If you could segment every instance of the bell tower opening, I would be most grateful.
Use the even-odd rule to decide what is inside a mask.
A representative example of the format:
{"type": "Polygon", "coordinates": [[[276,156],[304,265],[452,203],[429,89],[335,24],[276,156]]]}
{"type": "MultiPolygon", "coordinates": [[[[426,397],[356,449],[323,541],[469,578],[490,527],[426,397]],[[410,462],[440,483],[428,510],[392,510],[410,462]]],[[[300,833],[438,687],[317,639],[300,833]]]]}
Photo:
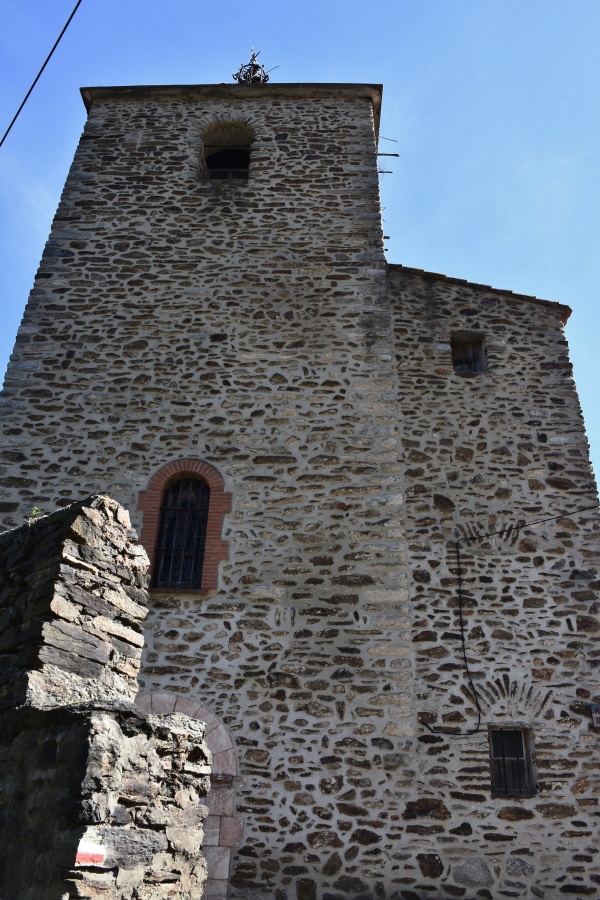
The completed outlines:
{"type": "Polygon", "coordinates": [[[244,122],[218,122],[206,129],[203,136],[204,156],[204,177],[208,179],[231,180],[247,180],[249,171],[251,146],[254,136],[252,129],[244,122]]]}

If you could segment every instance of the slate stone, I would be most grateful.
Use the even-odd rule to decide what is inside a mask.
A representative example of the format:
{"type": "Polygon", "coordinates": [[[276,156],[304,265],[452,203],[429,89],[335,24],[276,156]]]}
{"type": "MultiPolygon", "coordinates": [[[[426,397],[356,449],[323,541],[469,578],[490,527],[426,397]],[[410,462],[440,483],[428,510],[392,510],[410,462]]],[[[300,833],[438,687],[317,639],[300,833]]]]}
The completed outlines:
{"type": "Polygon", "coordinates": [[[437,878],[444,872],[444,864],[438,854],[432,853],[421,853],[417,855],[417,859],[422,875],[428,878],[437,878]]]}
{"type": "Polygon", "coordinates": [[[452,869],[452,877],[458,884],[470,887],[484,887],[494,884],[494,878],[486,861],[484,858],[474,856],[465,860],[458,865],[454,865],[452,869]]]}

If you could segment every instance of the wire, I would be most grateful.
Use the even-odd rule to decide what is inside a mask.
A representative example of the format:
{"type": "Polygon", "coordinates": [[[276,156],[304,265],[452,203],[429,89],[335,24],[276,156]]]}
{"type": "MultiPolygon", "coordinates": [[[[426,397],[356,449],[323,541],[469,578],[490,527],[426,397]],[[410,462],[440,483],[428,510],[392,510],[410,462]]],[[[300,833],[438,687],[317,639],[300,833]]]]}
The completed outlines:
{"type": "MultiPolygon", "coordinates": [[[[460,539],[456,541],[455,547],[457,564],[459,623],[462,655],[464,668],[467,676],[467,680],[473,696],[477,710],[477,723],[474,728],[466,731],[456,732],[447,731],[444,729],[435,729],[426,722],[421,723],[433,734],[441,734],[459,737],[472,735],[477,733],[480,729],[482,716],[482,712],[478,694],[473,681],[467,657],[463,609],[462,572],[460,562],[460,539]]],[[[487,535],[481,535],[477,537],[484,537],[487,535]]]]}
{"type": "Polygon", "coordinates": [[[418,210],[420,214],[423,224],[426,233],[433,253],[435,257],[438,267],[441,271],[441,265],[431,238],[429,230],[427,226],[426,221],[418,201],[416,193],[411,180],[403,157],[400,154],[400,158],[416,204],[418,210]]]}
{"type": "Polygon", "coordinates": [[[83,0],[78,0],[66,23],[45,60],[37,75],[18,109],[0,141],[1,148],[21,112],[34,89],[44,70],[61,40],[81,3],[83,0]]]}
{"type": "MultiPolygon", "coordinates": [[[[467,658],[463,608],[462,573],[460,554],[460,543],[478,540],[488,537],[503,534],[509,534],[512,530],[512,525],[507,529],[501,529],[483,534],[467,536],[458,539],[455,544],[457,566],[459,623],[463,663],[469,685],[476,705],[478,716],[477,725],[471,730],[458,732],[432,728],[426,721],[421,723],[433,734],[442,734],[447,736],[460,737],[476,734],[480,730],[482,713],[479,697],[472,678],[467,658]]],[[[527,523],[522,522],[516,525],[516,530],[564,518],[587,511],[598,510],[598,503],[591,506],[576,509],[570,512],[537,520],[527,523]]]]}
{"type": "MultiPolygon", "coordinates": [[[[439,269],[441,270],[441,265],[434,246],[431,237],[426,221],[421,208],[412,182],[409,175],[404,159],[401,154],[378,154],[376,155],[393,156],[398,156],[401,160],[407,179],[413,195],[414,200],[422,220],[423,225],[439,269]]],[[[398,144],[398,140],[388,138],[380,134],[380,139],[381,139],[398,144]]]]}
{"type": "MultiPolygon", "coordinates": [[[[592,506],[579,508],[570,512],[526,523],[522,522],[516,526],[516,530],[527,527],[531,527],[535,525],[553,521],[583,512],[598,509],[598,503],[592,506]]],[[[479,540],[484,537],[494,536],[507,533],[512,529],[512,525],[507,529],[502,529],[484,534],[467,536],[458,539],[457,544],[463,541],[479,540]]]]}

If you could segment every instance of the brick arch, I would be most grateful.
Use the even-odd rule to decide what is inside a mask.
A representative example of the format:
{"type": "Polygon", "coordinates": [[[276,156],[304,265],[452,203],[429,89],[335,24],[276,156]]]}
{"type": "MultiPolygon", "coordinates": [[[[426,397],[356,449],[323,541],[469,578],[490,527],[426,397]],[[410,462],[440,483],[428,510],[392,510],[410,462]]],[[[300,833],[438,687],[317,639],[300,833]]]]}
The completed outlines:
{"type": "Polygon", "coordinates": [[[147,489],[139,494],[138,507],[143,513],[143,523],[140,535],[140,541],[148,554],[152,570],[159,523],[161,502],[165,491],[170,482],[177,477],[192,476],[204,480],[210,488],[210,499],[202,576],[201,592],[215,590],[218,586],[218,570],[219,562],[227,558],[228,542],[221,537],[224,515],[232,510],[231,494],[225,492],[224,479],[215,467],[199,459],[185,458],[172,461],[162,467],[151,477],[147,489]]]}
{"type": "Polygon", "coordinates": [[[227,896],[231,850],[240,845],[243,832],[243,820],[235,815],[235,789],[238,770],[234,742],[227,728],[214,713],[201,703],[168,691],[162,691],[149,694],[139,694],[135,699],[135,704],[151,715],[169,715],[173,713],[180,713],[206,723],[205,742],[212,753],[211,790],[206,800],[208,815],[204,822],[204,839],[202,851],[207,863],[208,879],[204,896],[208,900],[220,900],[227,896]]]}

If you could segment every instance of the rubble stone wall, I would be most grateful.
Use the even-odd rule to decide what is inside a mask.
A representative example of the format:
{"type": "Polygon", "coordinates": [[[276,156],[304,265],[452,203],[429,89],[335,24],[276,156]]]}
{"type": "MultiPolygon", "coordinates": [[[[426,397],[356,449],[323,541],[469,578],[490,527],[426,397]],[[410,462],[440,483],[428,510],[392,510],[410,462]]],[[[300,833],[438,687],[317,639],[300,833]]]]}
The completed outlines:
{"type": "Polygon", "coordinates": [[[0,709],[24,704],[42,707],[101,699],[133,699],[137,692],[137,680],[143,643],[143,622],[147,614],[146,602],[147,556],[130,530],[129,513],[105,496],[72,505],[68,510],[28,521],[28,523],[0,537],[0,709]]]}
{"type": "Polygon", "coordinates": [[[376,446],[376,437],[387,434],[388,418],[380,403],[393,378],[375,147],[373,88],[314,85],[301,94],[294,86],[152,89],[136,93],[96,91],[18,334],[1,400],[4,436],[0,460],[2,522],[7,528],[20,524],[33,505],[48,511],[93,493],[108,493],[128,509],[139,533],[138,495],[155,471],[179,457],[200,458],[224,471],[228,484],[251,495],[256,488],[275,490],[280,469],[302,479],[311,460],[317,460],[316,487],[331,480],[330,489],[349,483],[354,472],[342,468],[371,466],[371,447],[384,462],[390,449],[376,446]],[[215,121],[246,121],[255,132],[248,181],[226,182],[200,179],[203,131],[215,121]],[[335,452],[334,428],[350,457],[335,452]]]}
{"type": "Polygon", "coordinates": [[[203,740],[205,725],[172,708],[167,715],[148,715],[132,702],[142,647],[141,623],[145,615],[147,555],[135,542],[126,511],[108,497],[94,497],[0,536],[0,658],[2,674],[0,717],[0,896],[5,900],[102,897],[111,900],[161,900],[202,896],[208,873],[201,851],[210,771],[210,752],[203,740]]]}
{"type": "Polygon", "coordinates": [[[392,336],[379,205],[373,100],[378,92],[363,87],[297,86],[267,86],[256,91],[217,88],[90,95],[92,106],[21,330],[5,391],[9,446],[3,459],[7,522],[30,503],[43,507],[101,487],[130,507],[134,524],[140,524],[136,501],[156,472],[176,458],[199,459],[219,470],[234,506],[223,527],[230,554],[219,570],[219,589],[207,596],[152,594],[140,689],[145,693],[167,690],[206,703],[233,733],[240,770],[236,814],[245,821],[244,837],[233,863],[230,895],[309,896],[385,881],[396,849],[393,819],[401,816],[403,792],[413,777],[408,751],[414,726],[407,593],[394,391],[392,336]],[[212,121],[245,120],[255,132],[248,182],[219,183],[198,179],[203,131],[212,121]]]}
{"type": "Polygon", "coordinates": [[[214,897],[334,900],[591,896],[597,889],[597,735],[590,730],[589,702],[597,698],[597,513],[575,511],[596,503],[584,435],[562,332],[563,307],[385,265],[377,183],[376,130],[378,91],[368,86],[261,85],[85,90],[90,113],[17,340],[2,400],[6,434],[0,457],[2,523],[11,527],[34,505],[46,509],[96,490],[109,491],[130,508],[135,525],[157,510],[155,486],[169,466],[209,467],[222,479],[224,502],[216,581],[204,593],[151,592],[140,680],[143,695],[206,705],[230,733],[237,781],[211,818],[243,820],[240,845],[231,847],[231,870],[215,876],[214,897]],[[487,727],[504,723],[531,729],[538,794],[527,798],[491,798],[487,727]],[[202,134],[214,122],[244,121],[255,135],[248,182],[207,181],[202,176],[202,134]],[[488,372],[471,378],[453,373],[450,343],[453,334],[485,334],[488,372]],[[466,652],[482,711],[481,727],[471,736],[432,733],[476,729],[473,689],[465,675],[458,618],[456,540],[461,537],[466,652]],[[566,513],[559,523],[527,524],[566,513]]]}
{"type": "Polygon", "coordinates": [[[244,820],[236,814],[235,796],[239,775],[234,741],[229,731],[212,712],[200,703],[176,693],[163,691],[150,694],[139,694],[135,702],[145,711],[165,715],[180,711],[193,718],[203,722],[206,728],[205,741],[211,755],[210,793],[206,799],[208,814],[204,820],[203,855],[207,865],[207,879],[202,900],[226,900],[228,892],[232,849],[240,846],[244,828],[244,820]]]}
{"type": "Polygon", "coordinates": [[[394,301],[399,410],[405,471],[406,517],[419,727],[415,750],[413,794],[404,812],[404,874],[409,896],[437,896],[434,885],[446,896],[593,897],[600,893],[600,733],[592,728],[589,703],[599,701],[600,521],[584,429],[562,326],[563,309],[479,286],[392,266],[389,285],[394,301]],[[533,797],[491,797],[488,726],[520,727],[529,731],[537,789],[533,797]],[[476,375],[456,374],[451,361],[452,334],[483,334],[487,352],[487,373],[476,375]],[[461,570],[465,645],[473,686],[469,684],[463,661],[458,596],[458,563],[461,570]],[[481,728],[474,734],[459,736],[477,727],[478,717],[473,684],[481,707],[481,728]]]}
{"type": "Polygon", "coordinates": [[[0,894],[4,900],[39,900],[43,898],[106,898],[112,900],[168,900],[201,897],[207,877],[206,864],[201,851],[210,771],[209,754],[203,741],[204,725],[181,715],[149,717],[131,703],[114,701],[104,705],[100,701],[86,705],[40,709],[26,707],[1,715],[2,739],[0,746],[0,894]]]}

